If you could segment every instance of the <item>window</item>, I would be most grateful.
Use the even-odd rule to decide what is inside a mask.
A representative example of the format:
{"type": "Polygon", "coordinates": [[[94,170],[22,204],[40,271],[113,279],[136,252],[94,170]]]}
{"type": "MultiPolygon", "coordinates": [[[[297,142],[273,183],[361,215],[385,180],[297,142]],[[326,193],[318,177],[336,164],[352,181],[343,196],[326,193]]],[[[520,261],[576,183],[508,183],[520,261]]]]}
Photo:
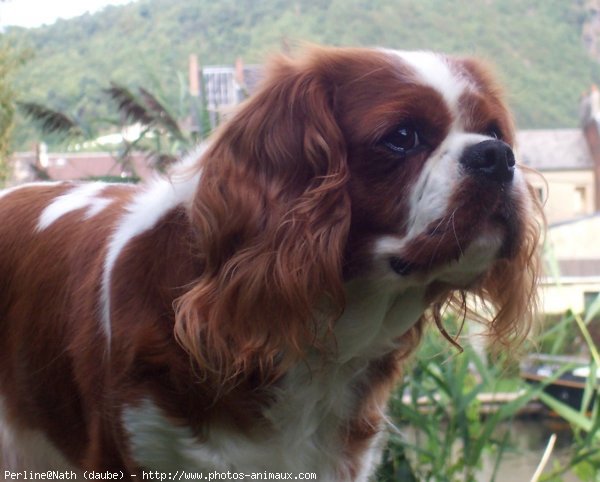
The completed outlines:
{"type": "Polygon", "coordinates": [[[543,203],[545,202],[544,189],[541,187],[535,187],[536,194],[540,202],[543,203]]]}
{"type": "Polygon", "coordinates": [[[574,214],[585,214],[586,210],[586,188],[582,186],[577,186],[579,187],[575,187],[574,194],[574,214]]]}

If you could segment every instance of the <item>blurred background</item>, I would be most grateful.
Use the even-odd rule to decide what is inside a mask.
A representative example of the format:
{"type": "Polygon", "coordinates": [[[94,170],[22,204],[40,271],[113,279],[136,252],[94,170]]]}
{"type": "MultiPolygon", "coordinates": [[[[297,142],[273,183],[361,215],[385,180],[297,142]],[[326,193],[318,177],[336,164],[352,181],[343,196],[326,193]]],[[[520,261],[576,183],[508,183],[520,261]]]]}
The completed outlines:
{"type": "MultiPolygon", "coordinates": [[[[392,399],[389,441],[378,481],[478,481],[579,480],[600,481],[600,298],[600,24],[600,0],[218,0],[87,0],[83,1],[0,0],[0,184],[9,186],[32,180],[95,179],[135,183],[163,170],[204,138],[244,99],[251,95],[261,76],[261,65],[271,52],[294,52],[306,42],[345,46],[378,46],[399,49],[424,49],[482,57],[493,65],[506,91],[517,124],[517,159],[540,173],[529,176],[544,206],[549,228],[545,243],[545,271],[542,289],[542,325],[522,362],[501,365],[480,346],[477,327],[467,325],[461,336],[476,342],[459,355],[434,332],[429,334],[409,374],[392,399]]],[[[448,314],[447,325],[461,325],[448,314]]]]}

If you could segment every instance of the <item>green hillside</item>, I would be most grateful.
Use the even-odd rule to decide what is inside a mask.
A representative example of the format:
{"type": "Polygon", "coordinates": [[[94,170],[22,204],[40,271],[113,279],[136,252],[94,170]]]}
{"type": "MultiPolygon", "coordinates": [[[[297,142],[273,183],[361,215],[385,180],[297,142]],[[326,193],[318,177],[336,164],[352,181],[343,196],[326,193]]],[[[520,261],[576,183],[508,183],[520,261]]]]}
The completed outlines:
{"type": "MultiPolygon", "coordinates": [[[[294,1],[272,0],[140,0],[128,5],[108,8],[94,15],[87,15],[35,29],[10,28],[5,34],[15,44],[32,49],[35,57],[19,74],[18,87],[24,100],[42,101],[55,108],[78,114],[104,115],[106,100],[100,92],[112,79],[131,86],[163,87],[171,102],[176,102],[179,94],[177,73],[186,74],[188,54],[197,52],[203,64],[231,64],[238,55],[248,63],[259,63],[268,52],[280,49],[284,43],[295,44],[302,40],[335,45],[381,46],[404,49],[432,49],[486,57],[495,64],[506,86],[520,127],[552,127],[576,125],[579,98],[592,82],[600,82],[600,66],[584,50],[581,33],[587,15],[583,1],[547,0],[301,0],[294,1]]],[[[21,129],[20,144],[29,130],[21,129]]]]}

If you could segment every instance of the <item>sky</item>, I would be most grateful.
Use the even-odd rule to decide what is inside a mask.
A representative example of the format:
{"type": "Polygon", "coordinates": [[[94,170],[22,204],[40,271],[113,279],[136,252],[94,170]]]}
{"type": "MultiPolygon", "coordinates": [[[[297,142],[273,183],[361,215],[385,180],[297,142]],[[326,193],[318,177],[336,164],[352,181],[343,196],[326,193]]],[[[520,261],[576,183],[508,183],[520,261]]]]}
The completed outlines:
{"type": "Polygon", "coordinates": [[[59,18],[68,18],[81,15],[87,12],[94,12],[99,10],[108,5],[118,5],[128,3],[134,0],[5,0],[0,2],[0,27],[15,25],[26,27],[34,27],[46,24],[51,24],[59,18]]]}

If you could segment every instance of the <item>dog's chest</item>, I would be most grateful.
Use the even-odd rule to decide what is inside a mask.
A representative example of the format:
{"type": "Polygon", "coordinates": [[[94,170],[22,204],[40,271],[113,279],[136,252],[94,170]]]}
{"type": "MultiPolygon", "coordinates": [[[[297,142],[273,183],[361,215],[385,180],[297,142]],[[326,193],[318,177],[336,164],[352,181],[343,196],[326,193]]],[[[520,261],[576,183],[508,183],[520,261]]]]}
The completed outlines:
{"type": "MultiPolygon", "coordinates": [[[[332,482],[342,480],[363,481],[350,475],[346,460],[344,435],[355,403],[352,393],[352,384],[346,373],[309,373],[305,367],[299,367],[289,375],[277,394],[277,402],[266,409],[264,415],[268,423],[268,428],[260,427],[243,434],[221,426],[209,426],[206,436],[201,439],[194,437],[190,428],[174,423],[152,400],[147,399],[135,407],[127,407],[123,415],[123,423],[129,435],[132,456],[139,466],[164,472],[185,471],[207,472],[212,471],[234,471],[247,474],[255,472],[291,473],[295,475],[308,472],[317,473],[319,480],[332,482]],[[328,383],[321,383],[320,377],[326,378],[328,383]]],[[[371,459],[375,457],[367,452],[363,457],[371,459]]]]}
{"type": "MultiPolygon", "coordinates": [[[[122,421],[129,435],[132,453],[138,465],[160,471],[174,471],[178,470],[255,472],[316,473],[321,482],[364,482],[377,463],[381,452],[379,418],[367,422],[373,426],[373,434],[363,435],[357,444],[352,439],[352,423],[360,423],[370,391],[373,362],[394,349],[396,340],[417,320],[422,309],[422,293],[417,292],[401,297],[382,294],[382,290],[372,290],[362,284],[351,287],[361,295],[352,297],[343,316],[337,321],[335,329],[337,361],[323,365],[319,356],[298,365],[290,371],[271,395],[274,402],[263,410],[263,417],[255,428],[243,433],[221,425],[211,424],[202,439],[195,438],[188,427],[176,424],[149,399],[135,407],[127,407],[122,421]]],[[[367,408],[381,417],[385,411],[386,396],[367,408]]]]}

